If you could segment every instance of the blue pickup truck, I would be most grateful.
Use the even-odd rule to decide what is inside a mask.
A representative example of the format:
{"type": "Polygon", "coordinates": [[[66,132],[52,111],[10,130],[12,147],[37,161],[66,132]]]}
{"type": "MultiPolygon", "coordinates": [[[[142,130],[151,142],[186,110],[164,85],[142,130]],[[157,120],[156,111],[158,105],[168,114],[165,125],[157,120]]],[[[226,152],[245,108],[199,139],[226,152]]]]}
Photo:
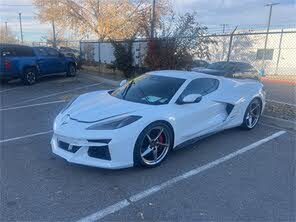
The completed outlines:
{"type": "Polygon", "coordinates": [[[60,53],[54,48],[48,47],[33,47],[21,45],[11,44],[0,44],[0,78],[1,82],[6,82],[9,80],[17,78],[21,78],[25,85],[31,85],[35,83],[38,78],[44,76],[62,73],[66,73],[67,76],[76,76],[76,66],[75,59],[71,57],[67,57],[60,53]]]}

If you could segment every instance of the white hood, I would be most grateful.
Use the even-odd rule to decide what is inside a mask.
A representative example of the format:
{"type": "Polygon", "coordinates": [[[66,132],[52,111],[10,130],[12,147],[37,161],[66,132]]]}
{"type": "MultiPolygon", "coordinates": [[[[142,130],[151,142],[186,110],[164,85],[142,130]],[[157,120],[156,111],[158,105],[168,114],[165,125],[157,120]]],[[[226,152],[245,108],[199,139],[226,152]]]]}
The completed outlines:
{"type": "Polygon", "coordinates": [[[95,122],[107,118],[115,116],[119,116],[119,115],[132,113],[146,108],[150,108],[150,105],[141,104],[139,103],[135,103],[119,99],[110,95],[107,91],[101,91],[95,92],[85,94],[78,97],[66,112],[66,114],[70,115],[71,119],[83,122],[95,122]]]}

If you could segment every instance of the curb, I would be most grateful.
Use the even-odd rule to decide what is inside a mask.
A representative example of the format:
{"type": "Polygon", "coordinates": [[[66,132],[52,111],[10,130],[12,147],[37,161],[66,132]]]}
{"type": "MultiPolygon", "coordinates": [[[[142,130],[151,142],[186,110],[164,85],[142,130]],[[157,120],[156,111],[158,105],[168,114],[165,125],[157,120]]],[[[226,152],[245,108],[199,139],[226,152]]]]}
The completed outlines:
{"type": "Polygon", "coordinates": [[[287,120],[282,119],[270,116],[264,115],[261,116],[261,121],[267,124],[282,128],[290,130],[296,131],[296,123],[295,121],[287,120]]]}
{"type": "Polygon", "coordinates": [[[295,85],[296,85],[296,81],[294,80],[286,80],[276,79],[272,79],[267,77],[263,77],[260,79],[264,82],[280,83],[284,84],[295,85]]]}

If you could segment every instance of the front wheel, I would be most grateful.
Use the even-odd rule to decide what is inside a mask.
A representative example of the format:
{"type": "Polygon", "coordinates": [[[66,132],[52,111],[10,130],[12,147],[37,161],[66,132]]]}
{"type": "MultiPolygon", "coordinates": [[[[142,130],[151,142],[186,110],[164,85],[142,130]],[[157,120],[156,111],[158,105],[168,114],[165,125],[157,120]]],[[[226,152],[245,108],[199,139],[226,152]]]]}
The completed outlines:
{"type": "Polygon", "coordinates": [[[244,129],[250,130],[251,129],[255,128],[259,120],[261,115],[262,107],[261,101],[257,98],[256,98],[252,100],[249,105],[245,112],[243,124],[240,126],[244,129]]]}
{"type": "Polygon", "coordinates": [[[134,150],[134,162],[136,166],[155,167],[161,164],[165,159],[173,146],[173,133],[170,127],[166,124],[162,122],[155,122],[146,127],[141,133],[138,138],[134,150]]]}

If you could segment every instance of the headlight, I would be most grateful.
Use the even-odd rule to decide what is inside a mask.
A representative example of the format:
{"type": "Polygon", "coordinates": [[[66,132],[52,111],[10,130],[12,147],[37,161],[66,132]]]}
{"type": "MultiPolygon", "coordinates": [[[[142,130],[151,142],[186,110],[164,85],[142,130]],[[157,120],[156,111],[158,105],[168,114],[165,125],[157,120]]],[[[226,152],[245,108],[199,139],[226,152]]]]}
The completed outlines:
{"type": "Polygon", "coordinates": [[[130,124],[142,118],[141,116],[137,116],[133,115],[131,116],[126,116],[119,118],[105,121],[99,122],[87,128],[87,130],[111,130],[121,128],[130,124]]]}
{"type": "Polygon", "coordinates": [[[62,113],[68,109],[78,97],[76,96],[77,97],[73,97],[68,103],[61,111],[60,113],[62,113]]]}

